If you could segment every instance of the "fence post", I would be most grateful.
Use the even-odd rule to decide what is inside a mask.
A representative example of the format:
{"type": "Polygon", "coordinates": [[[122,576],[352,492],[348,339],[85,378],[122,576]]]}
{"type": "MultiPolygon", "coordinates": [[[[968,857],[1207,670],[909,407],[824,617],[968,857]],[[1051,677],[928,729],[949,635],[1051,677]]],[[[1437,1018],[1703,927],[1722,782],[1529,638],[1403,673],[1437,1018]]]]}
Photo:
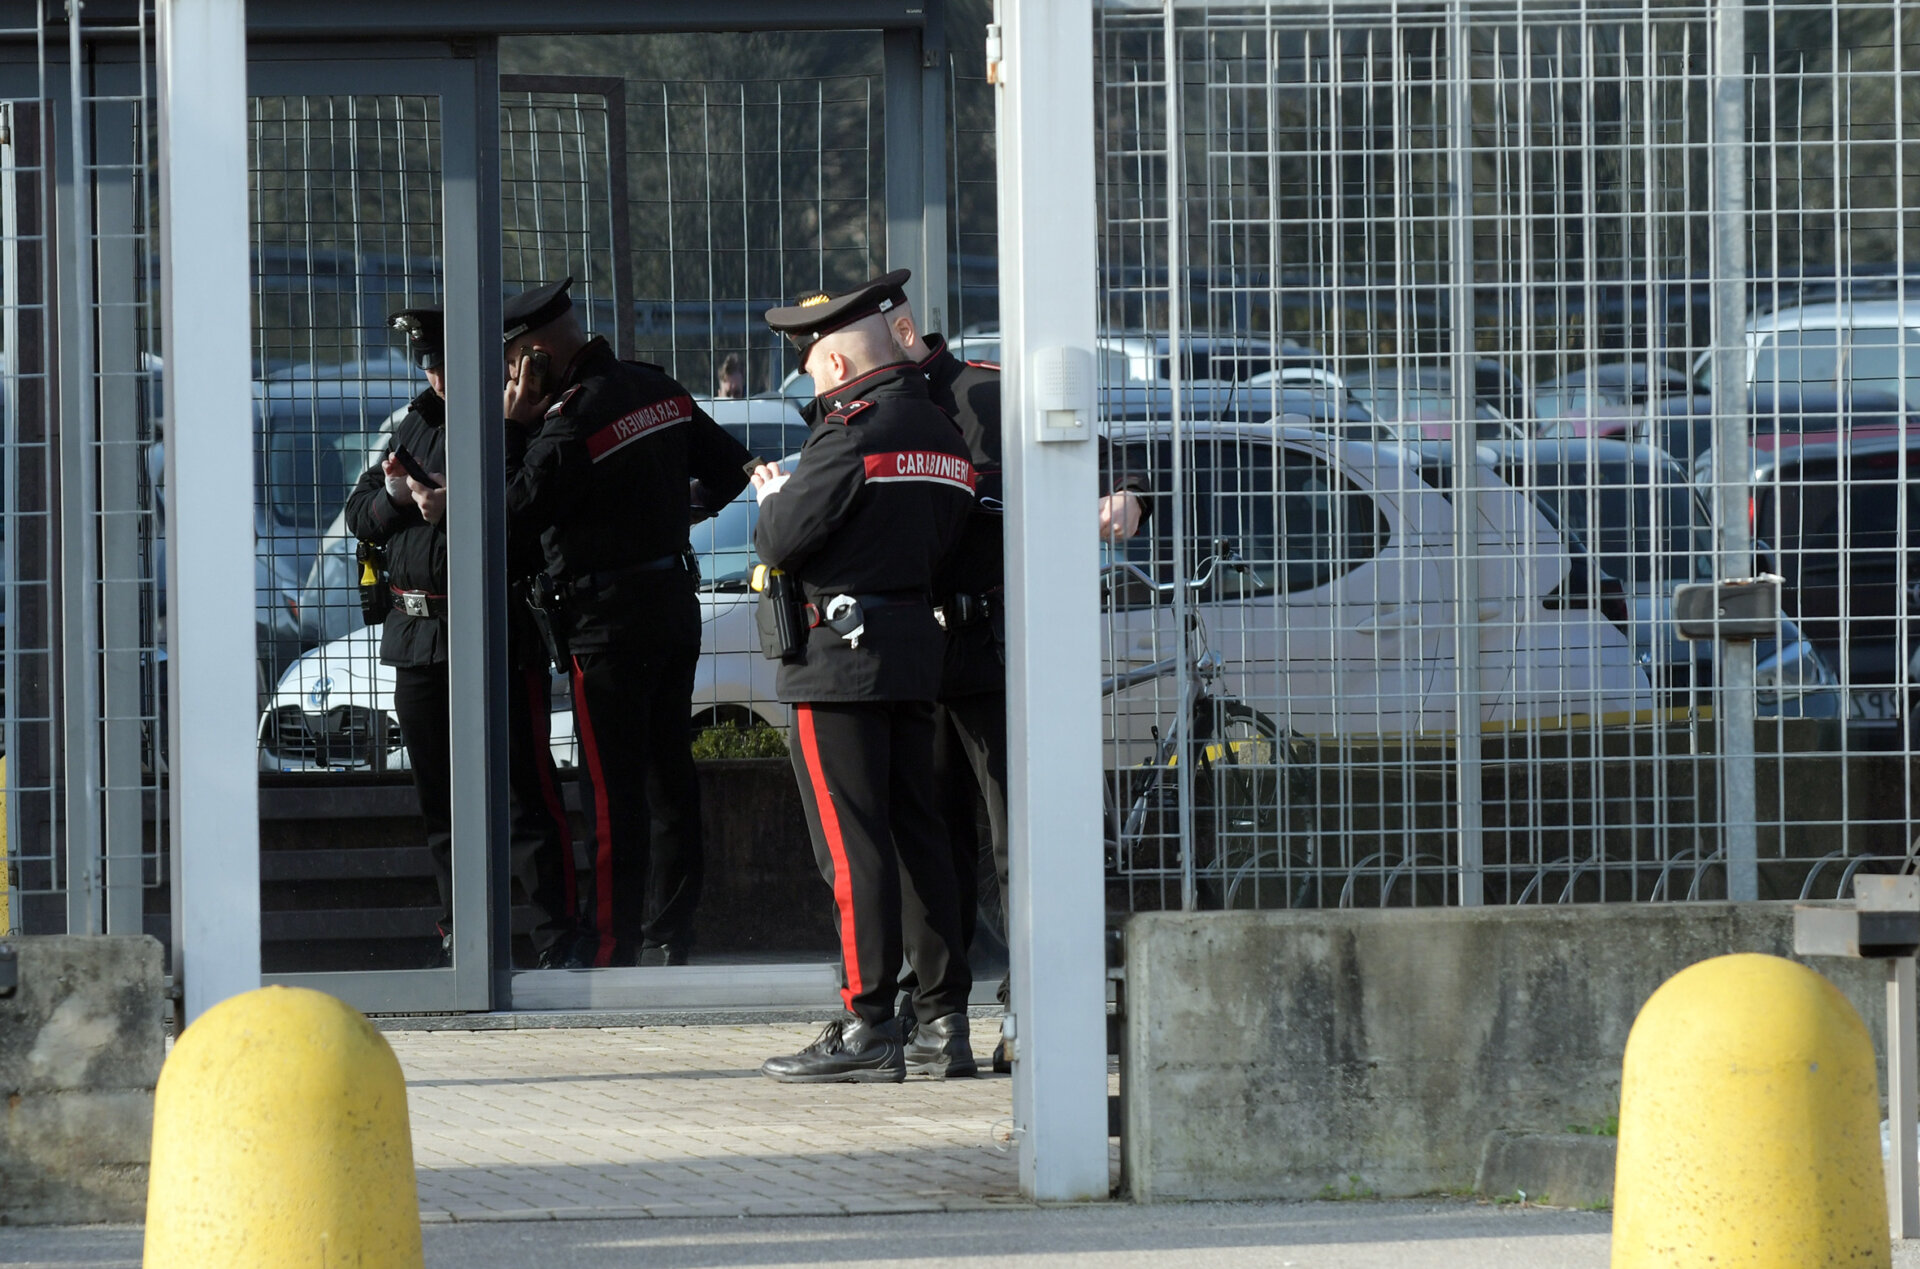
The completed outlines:
{"type": "Polygon", "coordinates": [[[1479,544],[1480,519],[1476,424],[1476,325],[1473,205],[1473,124],[1471,44],[1465,5],[1455,0],[1448,9],[1449,122],[1448,187],[1451,276],[1452,395],[1457,422],[1453,445],[1456,558],[1455,644],[1457,765],[1458,902],[1463,906],[1480,906],[1484,900],[1483,780],[1480,665],[1481,635],[1479,544]]]}
{"type": "Polygon", "coordinates": [[[69,9],[64,102],[51,103],[57,138],[52,151],[56,198],[53,219],[55,308],[60,353],[56,392],[59,553],[54,649],[59,705],[59,806],[64,819],[66,933],[81,935],[103,933],[102,789],[103,785],[98,450],[99,433],[95,397],[95,202],[91,139],[93,120],[86,86],[93,69],[82,40],[80,8],[69,9]]]}
{"type": "MultiPolygon", "coordinates": [[[[1712,286],[1714,513],[1720,579],[1750,578],[1755,571],[1749,510],[1749,391],[1746,349],[1748,197],[1744,0],[1716,0],[1712,68],[1712,286]]],[[[1755,744],[1755,645],[1752,641],[1717,640],[1720,739],[1728,898],[1737,901],[1758,900],[1755,744]]]]}
{"type": "Polygon", "coordinates": [[[247,68],[244,0],[161,0],[158,10],[162,316],[165,357],[165,472],[168,518],[169,657],[173,966],[188,1021],[221,1000],[259,986],[260,954],[257,758],[254,741],[254,637],[253,412],[251,381],[247,179],[247,68]]]}
{"type": "Polygon", "coordinates": [[[505,451],[494,426],[505,376],[501,340],[499,95],[496,44],[482,39],[472,60],[455,64],[471,84],[449,83],[443,97],[444,195],[446,235],[447,479],[449,489],[476,491],[462,506],[462,539],[448,554],[454,924],[453,964],[457,1007],[475,1010],[508,1006],[511,995],[511,894],[507,804],[506,693],[509,674],[507,646],[505,451]]]}
{"type": "Polygon", "coordinates": [[[887,231],[885,257],[889,268],[908,268],[914,273],[906,288],[926,331],[943,331],[946,306],[946,129],[944,11],[941,0],[928,0],[925,28],[889,30],[884,37],[884,81],[886,170],[885,183],[887,231]]]}
{"type": "Polygon", "coordinates": [[[1083,354],[1089,398],[1096,311],[1096,254],[1092,0],[1001,0],[989,36],[989,79],[998,83],[999,224],[1007,513],[1008,679],[1012,883],[1010,935],[1017,1042],[1013,1107],[1023,1192],[1039,1200],[1086,1200],[1109,1195],[1103,939],[1104,891],[1100,821],[1101,742],[1094,419],[1084,416],[1080,440],[1042,440],[1048,409],[1069,397],[1064,372],[1083,354]],[[1040,351],[1060,354],[1046,359],[1060,376],[1037,374],[1040,351]]]}

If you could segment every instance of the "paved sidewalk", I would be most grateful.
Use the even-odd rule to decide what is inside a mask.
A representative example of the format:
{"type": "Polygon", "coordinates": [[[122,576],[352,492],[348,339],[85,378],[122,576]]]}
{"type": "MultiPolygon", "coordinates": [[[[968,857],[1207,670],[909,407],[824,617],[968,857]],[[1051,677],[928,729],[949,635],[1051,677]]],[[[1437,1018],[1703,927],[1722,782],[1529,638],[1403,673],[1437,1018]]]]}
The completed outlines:
{"type": "Polygon", "coordinates": [[[978,1209],[1020,1203],[1015,1152],[1007,1145],[1012,1080],[1004,1077],[941,1081],[910,1079],[902,1085],[779,1085],[757,1073],[765,1057],[798,1050],[818,1034],[812,1025],[763,1024],[571,1030],[388,1032],[406,1074],[424,1221],[573,1220],[616,1217],[818,1215],[978,1209]]]}
{"type": "MultiPolygon", "coordinates": [[[[1395,1202],[1200,1204],[1142,1207],[1121,1203],[1038,1208],[1019,1199],[1015,1156],[1005,1143],[1012,1081],[1004,1078],[862,1086],[781,1086],[757,1075],[761,1060],[812,1040],[813,1025],[755,1025],[388,1032],[408,1077],[427,1265],[463,1269],[765,1269],[826,1263],[867,1266],[945,1265],[975,1269],[1158,1268],[1176,1256],[1183,1269],[1295,1266],[1305,1269],[1538,1269],[1600,1269],[1609,1262],[1608,1215],[1438,1199],[1395,1202]]],[[[138,1269],[142,1241],[138,1227],[0,1228],[0,1265],[55,1269],[138,1269]]],[[[1898,1244],[1895,1269],[1920,1269],[1920,1244],[1898,1244]]]]}

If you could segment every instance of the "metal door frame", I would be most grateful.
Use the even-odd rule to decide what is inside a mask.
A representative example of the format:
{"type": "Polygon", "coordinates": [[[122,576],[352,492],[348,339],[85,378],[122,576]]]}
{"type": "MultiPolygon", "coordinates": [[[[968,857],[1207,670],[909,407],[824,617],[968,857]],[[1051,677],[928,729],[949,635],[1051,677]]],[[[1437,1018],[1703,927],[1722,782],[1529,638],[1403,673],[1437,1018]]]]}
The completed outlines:
{"type": "Polygon", "coordinates": [[[444,305],[448,364],[447,465],[450,488],[483,490],[473,509],[469,549],[449,553],[449,668],[451,707],[454,948],[452,968],[271,974],[262,981],[325,990],[370,1013],[484,1011],[506,992],[509,935],[505,712],[507,696],[504,477],[504,447],[496,443],[504,370],[496,332],[500,327],[498,79],[494,42],[486,39],[467,52],[435,55],[417,46],[399,57],[369,57],[367,48],[342,49],[336,59],[311,48],[250,50],[249,96],[432,94],[440,99],[444,305]]]}

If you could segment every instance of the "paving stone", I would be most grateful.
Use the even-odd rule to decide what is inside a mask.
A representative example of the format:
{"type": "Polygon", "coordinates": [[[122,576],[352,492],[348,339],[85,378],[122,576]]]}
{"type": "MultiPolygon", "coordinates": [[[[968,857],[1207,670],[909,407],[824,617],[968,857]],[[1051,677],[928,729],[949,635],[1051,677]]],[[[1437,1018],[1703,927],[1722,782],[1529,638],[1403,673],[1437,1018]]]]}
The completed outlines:
{"type": "Polygon", "coordinates": [[[795,1051],[817,1035],[817,1026],[774,1024],[565,1030],[389,1032],[388,1037],[407,1074],[423,1220],[478,1221],[975,1210],[1019,1201],[1016,1156],[996,1147],[994,1133],[1010,1117],[1011,1082],[1005,1078],[870,1085],[785,1086],[766,1081],[756,1070],[766,1056],[795,1051]]]}

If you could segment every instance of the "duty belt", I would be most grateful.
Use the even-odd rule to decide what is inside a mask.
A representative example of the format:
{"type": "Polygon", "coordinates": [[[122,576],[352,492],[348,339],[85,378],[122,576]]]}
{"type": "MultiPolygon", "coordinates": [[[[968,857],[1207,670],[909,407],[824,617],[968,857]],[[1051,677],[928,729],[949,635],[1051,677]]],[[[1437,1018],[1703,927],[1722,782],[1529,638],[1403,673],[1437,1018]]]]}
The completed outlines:
{"type": "Polygon", "coordinates": [[[889,607],[910,606],[929,606],[931,602],[930,598],[925,592],[915,591],[890,591],[873,593],[856,593],[851,596],[860,603],[862,607],[870,610],[889,607]]]}
{"type": "Polygon", "coordinates": [[[837,594],[806,605],[809,626],[826,628],[846,641],[850,647],[857,649],[865,632],[866,613],[872,609],[914,606],[927,609],[931,598],[924,592],[904,590],[861,594],[837,594]]]}
{"type": "Polygon", "coordinates": [[[406,616],[444,618],[447,614],[446,595],[389,586],[396,608],[406,616]]]}
{"type": "MultiPolygon", "coordinates": [[[[926,607],[931,605],[930,595],[920,591],[901,590],[882,592],[847,593],[844,597],[852,599],[864,610],[911,606],[926,607]]],[[[803,608],[809,628],[823,626],[826,610],[834,598],[843,597],[823,594],[818,599],[804,603],[803,608]]]]}
{"type": "Polygon", "coordinates": [[[936,612],[944,628],[956,629],[990,620],[1002,610],[1003,592],[1000,587],[984,593],[956,593],[946,597],[938,606],[936,612]]]}
{"type": "Polygon", "coordinates": [[[692,551],[688,549],[677,553],[612,569],[581,575],[570,583],[570,591],[575,595],[589,596],[617,582],[644,574],[675,571],[686,571],[698,578],[698,562],[692,551]]]}

